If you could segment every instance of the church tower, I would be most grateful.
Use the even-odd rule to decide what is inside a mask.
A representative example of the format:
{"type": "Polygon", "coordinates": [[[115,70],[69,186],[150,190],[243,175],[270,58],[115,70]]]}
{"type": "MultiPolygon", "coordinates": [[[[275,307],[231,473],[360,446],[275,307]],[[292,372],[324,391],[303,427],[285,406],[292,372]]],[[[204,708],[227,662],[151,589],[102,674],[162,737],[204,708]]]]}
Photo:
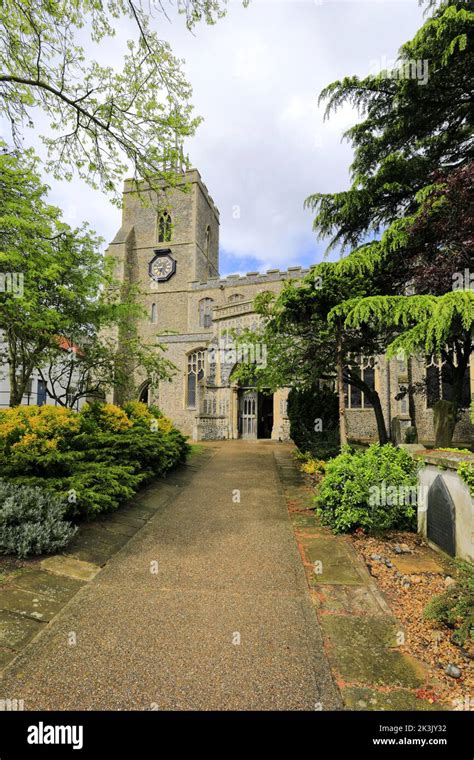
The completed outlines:
{"type": "Polygon", "coordinates": [[[158,193],[151,194],[144,183],[140,186],[140,196],[136,191],[136,184],[132,179],[125,182],[123,200],[122,226],[106,252],[116,260],[116,277],[123,282],[138,285],[140,290],[139,300],[148,314],[137,325],[140,334],[145,341],[156,342],[156,334],[165,330],[187,333],[188,327],[188,313],[187,302],[190,283],[197,280],[201,281],[218,276],[219,213],[198,171],[192,169],[183,173],[181,181],[173,188],[163,184],[158,193]]]}

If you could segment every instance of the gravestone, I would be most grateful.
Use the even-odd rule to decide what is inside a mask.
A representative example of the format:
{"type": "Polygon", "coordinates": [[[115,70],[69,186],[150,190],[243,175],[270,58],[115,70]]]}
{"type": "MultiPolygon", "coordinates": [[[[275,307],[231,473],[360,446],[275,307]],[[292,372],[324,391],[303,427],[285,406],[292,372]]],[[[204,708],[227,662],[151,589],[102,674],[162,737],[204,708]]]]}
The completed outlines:
{"type": "Polygon", "coordinates": [[[427,522],[427,538],[451,556],[456,556],[455,525],[455,505],[441,475],[438,475],[433,482],[428,493],[427,522]]]}

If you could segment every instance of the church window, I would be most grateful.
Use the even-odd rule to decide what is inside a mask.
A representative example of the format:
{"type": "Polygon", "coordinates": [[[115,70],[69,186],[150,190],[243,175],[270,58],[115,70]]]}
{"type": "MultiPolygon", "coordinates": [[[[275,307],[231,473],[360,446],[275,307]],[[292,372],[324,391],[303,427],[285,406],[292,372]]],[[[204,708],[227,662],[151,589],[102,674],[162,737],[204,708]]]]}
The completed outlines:
{"type": "Polygon", "coordinates": [[[208,225],[206,229],[205,250],[207,258],[208,257],[209,257],[210,252],[211,236],[210,226],[208,225]]]}
{"type": "MultiPolygon", "coordinates": [[[[359,409],[372,408],[372,403],[365,393],[355,385],[344,383],[344,387],[346,404],[346,408],[351,409],[359,409]]],[[[362,359],[350,366],[352,373],[358,375],[364,383],[368,385],[373,391],[375,388],[375,370],[372,359],[362,359]]]]}
{"type": "Polygon", "coordinates": [[[201,327],[207,328],[211,327],[212,323],[212,310],[214,302],[212,298],[204,298],[199,301],[199,323],[201,327]]]}
{"type": "Polygon", "coordinates": [[[150,316],[150,320],[152,323],[156,323],[157,321],[157,314],[156,303],[152,303],[151,308],[150,316]]]}
{"type": "Polygon", "coordinates": [[[168,242],[171,240],[172,232],[172,223],[170,214],[166,211],[164,211],[159,214],[158,223],[158,242],[168,242]]]}
{"type": "Polygon", "coordinates": [[[244,299],[244,296],[241,294],[236,293],[231,295],[227,299],[229,303],[236,302],[244,299]]]}
{"type": "Polygon", "coordinates": [[[198,381],[203,379],[204,375],[204,368],[205,352],[202,350],[198,350],[188,355],[187,360],[187,377],[186,402],[188,408],[196,408],[196,399],[197,385],[198,381]]]}

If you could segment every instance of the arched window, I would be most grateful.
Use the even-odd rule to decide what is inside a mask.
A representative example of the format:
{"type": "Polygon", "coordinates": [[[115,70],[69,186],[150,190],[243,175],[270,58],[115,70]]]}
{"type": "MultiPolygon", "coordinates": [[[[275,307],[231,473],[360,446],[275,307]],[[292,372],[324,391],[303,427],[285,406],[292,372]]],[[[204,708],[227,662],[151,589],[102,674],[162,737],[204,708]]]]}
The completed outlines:
{"type": "Polygon", "coordinates": [[[172,232],[172,223],[170,214],[166,211],[164,211],[159,214],[158,223],[158,242],[168,242],[171,240],[172,232]]]}
{"type": "Polygon", "coordinates": [[[152,303],[151,307],[150,316],[150,320],[152,323],[156,323],[157,321],[157,314],[156,303],[152,303]]]}
{"type": "Polygon", "coordinates": [[[196,396],[197,384],[204,376],[204,370],[205,352],[202,350],[198,350],[188,355],[187,359],[186,392],[186,403],[188,408],[196,408],[196,396]]]}
{"type": "Polygon", "coordinates": [[[212,298],[204,298],[199,301],[199,323],[201,327],[207,328],[211,327],[212,323],[212,310],[214,302],[212,298]]]}
{"type": "Polygon", "coordinates": [[[206,229],[205,249],[206,255],[208,258],[210,253],[211,236],[211,232],[209,224],[206,229]]]}
{"type": "Polygon", "coordinates": [[[231,295],[227,299],[229,303],[239,301],[244,299],[244,296],[241,294],[236,293],[231,295]]]}

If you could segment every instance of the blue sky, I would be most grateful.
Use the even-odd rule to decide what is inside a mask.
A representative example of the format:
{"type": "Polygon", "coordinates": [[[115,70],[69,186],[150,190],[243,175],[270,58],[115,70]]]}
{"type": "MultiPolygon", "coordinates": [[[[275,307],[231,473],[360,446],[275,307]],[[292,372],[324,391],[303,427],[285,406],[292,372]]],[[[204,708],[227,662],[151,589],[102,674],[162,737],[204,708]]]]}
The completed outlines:
{"type": "MultiPolygon", "coordinates": [[[[193,87],[194,111],[205,119],[186,147],[193,165],[197,167],[220,211],[221,273],[225,274],[311,264],[321,259],[325,247],[312,232],[312,213],[302,208],[305,198],[313,192],[331,192],[346,189],[351,155],[350,145],[341,141],[343,131],[357,119],[357,114],[347,107],[323,123],[323,108],[316,103],[320,90],[329,83],[350,73],[362,76],[395,56],[401,44],[412,37],[423,21],[423,11],[415,0],[344,2],[340,0],[252,0],[248,8],[232,0],[226,17],[214,26],[199,25],[192,34],[186,30],[183,20],[170,10],[170,21],[158,16],[154,23],[161,37],[169,41],[176,56],[185,59],[184,70],[193,87]]],[[[109,242],[120,225],[120,213],[101,192],[92,190],[76,177],[71,183],[58,183],[45,176],[52,188],[51,201],[64,209],[65,220],[75,225],[84,219],[109,242]]],[[[100,45],[109,64],[120,66],[125,36],[136,36],[130,22],[130,29],[122,28],[116,39],[100,45]]],[[[25,141],[42,152],[38,136],[28,132],[25,141]]],[[[43,119],[37,120],[38,132],[48,130],[43,119]]]]}

